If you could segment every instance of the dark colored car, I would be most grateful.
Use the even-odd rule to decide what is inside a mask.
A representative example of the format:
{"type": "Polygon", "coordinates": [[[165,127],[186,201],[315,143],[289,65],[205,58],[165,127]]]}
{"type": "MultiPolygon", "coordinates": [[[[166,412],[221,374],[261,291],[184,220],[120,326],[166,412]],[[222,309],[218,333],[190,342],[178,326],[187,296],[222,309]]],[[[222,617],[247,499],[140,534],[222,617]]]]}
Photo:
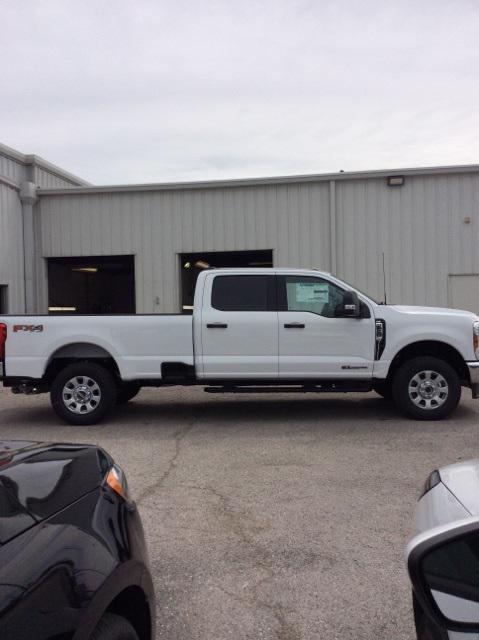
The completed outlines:
{"type": "Polygon", "coordinates": [[[125,476],[109,455],[99,447],[87,445],[31,443],[33,442],[0,442],[0,640],[154,640],[154,595],[142,525],[137,509],[129,497],[125,476]]]}

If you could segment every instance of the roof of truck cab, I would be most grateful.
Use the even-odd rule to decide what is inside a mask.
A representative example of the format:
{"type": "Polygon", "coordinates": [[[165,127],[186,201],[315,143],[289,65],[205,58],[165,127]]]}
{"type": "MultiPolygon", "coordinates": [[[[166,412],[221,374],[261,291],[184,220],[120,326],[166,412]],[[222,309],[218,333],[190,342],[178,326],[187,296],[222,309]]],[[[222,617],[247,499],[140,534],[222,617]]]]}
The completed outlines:
{"type": "Polygon", "coordinates": [[[211,268],[204,271],[203,273],[208,273],[221,274],[225,273],[229,274],[233,273],[244,274],[259,274],[263,273],[282,274],[309,274],[313,273],[317,275],[326,276],[331,276],[331,273],[325,271],[321,271],[315,268],[311,268],[307,269],[303,268],[286,268],[264,267],[249,267],[229,268],[225,267],[223,268],[211,268]]]}

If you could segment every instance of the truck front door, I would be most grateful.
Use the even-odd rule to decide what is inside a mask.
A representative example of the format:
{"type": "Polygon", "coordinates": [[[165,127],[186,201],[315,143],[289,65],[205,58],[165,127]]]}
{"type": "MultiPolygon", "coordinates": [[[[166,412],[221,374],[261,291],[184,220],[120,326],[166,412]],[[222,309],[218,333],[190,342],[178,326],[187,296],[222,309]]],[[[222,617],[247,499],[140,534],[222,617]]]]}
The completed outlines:
{"type": "Polygon", "coordinates": [[[278,375],[278,313],[276,309],[275,274],[251,274],[225,275],[210,273],[206,278],[201,311],[201,337],[202,361],[197,373],[199,377],[210,379],[276,379],[278,375]]]}
{"type": "Polygon", "coordinates": [[[309,378],[326,379],[357,378],[366,379],[372,377],[374,360],[375,330],[374,318],[369,310],[369,317],[356,318],[338,317],[338,312],[341,308],[345,290],[334,283],[319,277],[300,275],[278,276],[279,340],[279,375],[280,379],[309,378]]]}

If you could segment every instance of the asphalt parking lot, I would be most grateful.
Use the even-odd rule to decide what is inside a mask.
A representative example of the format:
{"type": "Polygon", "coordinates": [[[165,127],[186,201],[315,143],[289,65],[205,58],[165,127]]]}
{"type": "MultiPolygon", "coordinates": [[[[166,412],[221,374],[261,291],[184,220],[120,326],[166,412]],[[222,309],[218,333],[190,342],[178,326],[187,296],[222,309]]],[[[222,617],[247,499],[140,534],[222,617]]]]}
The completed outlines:
{"type": "Polygon", "coordinates": [[[0,390],[0,437],[9,438],[97,443],[108,449],[127,472],[132,493],[139,505],[147,536],[158,601],[158,639],[163,640],[250,640],[363,639],[389,638],[413,640],[414,634],[409,591],[402,554],[411,530],[414,506],[426,474],[434,467],[479,455],[479,403],[472,401],[468,390],[453,418],[437,423],[419,423],[398,417],[392,405],[373,394],[328,396],[297,395],[211,396],[198,389],[173,388],[166,390],[143,390],[129,406],[118,408],[108,421],[96,427],[70,427],[60,423],[50,409],[48,396],[22,397],[0,390]]]}

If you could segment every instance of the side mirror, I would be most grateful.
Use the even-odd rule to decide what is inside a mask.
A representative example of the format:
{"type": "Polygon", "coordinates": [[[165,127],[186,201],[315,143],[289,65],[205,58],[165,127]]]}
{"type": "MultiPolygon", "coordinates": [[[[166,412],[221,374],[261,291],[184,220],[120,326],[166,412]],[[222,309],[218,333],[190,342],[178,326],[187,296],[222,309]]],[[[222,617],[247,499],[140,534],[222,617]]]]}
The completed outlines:
{"type": "Polygon", "coordinates": [[[339,317],[346,317],[359,318],[361,314],[360,304],[358,296],[355,291],[345,291],[343,298],[343,302],[340,308],[339,317]]]}
{"type": "Polygon", "coordinates": [[[446,631],[479,632],[479,517],[474,517],[437,528],[416,537],[408,544],[407,555],[408,569],[414,591],[426,614],[441,628],[446,631]]]}

